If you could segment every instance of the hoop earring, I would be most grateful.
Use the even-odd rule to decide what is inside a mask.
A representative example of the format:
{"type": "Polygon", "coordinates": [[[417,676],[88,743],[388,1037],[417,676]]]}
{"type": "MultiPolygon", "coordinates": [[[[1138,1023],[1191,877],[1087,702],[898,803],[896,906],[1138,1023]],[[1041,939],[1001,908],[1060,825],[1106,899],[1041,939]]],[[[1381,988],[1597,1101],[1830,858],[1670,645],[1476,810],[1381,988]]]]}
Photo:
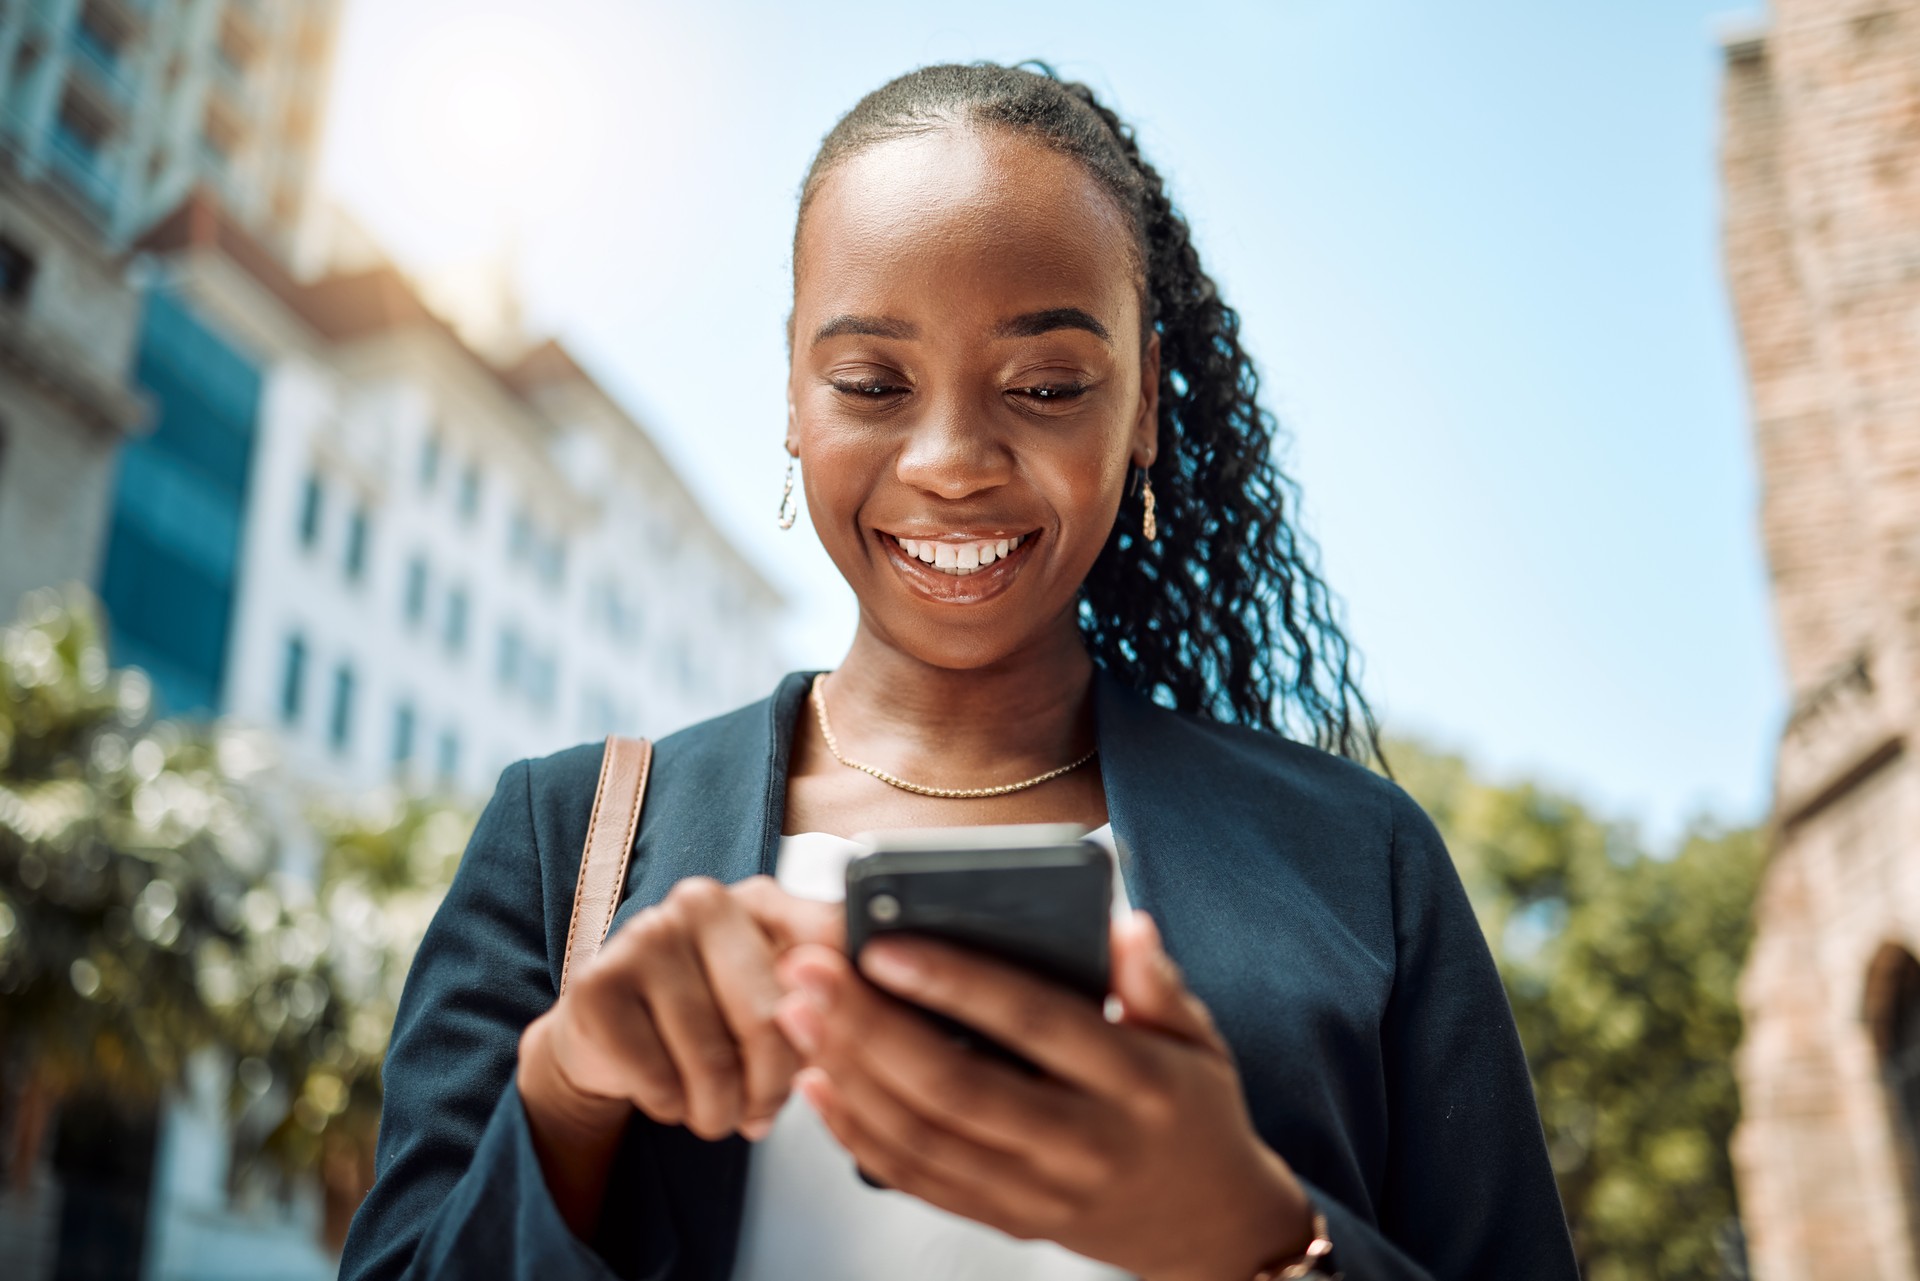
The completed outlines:
{"type": "Polygon", "coordinates": [[[783,530],[790,530],[796,521],[798,508],[797,503],[793,496],[796,458],[789,454],[785,475],[778,516],[779,527],[783,530]]]}
{"type": "Polygon", "coordinates": [[[1157,539],[1156,501],[1146,469],[1141,468],[1141,477],[1143,496],[1143,508],[1142,531],[1144,538],[1149,542],[1157,539]]]}

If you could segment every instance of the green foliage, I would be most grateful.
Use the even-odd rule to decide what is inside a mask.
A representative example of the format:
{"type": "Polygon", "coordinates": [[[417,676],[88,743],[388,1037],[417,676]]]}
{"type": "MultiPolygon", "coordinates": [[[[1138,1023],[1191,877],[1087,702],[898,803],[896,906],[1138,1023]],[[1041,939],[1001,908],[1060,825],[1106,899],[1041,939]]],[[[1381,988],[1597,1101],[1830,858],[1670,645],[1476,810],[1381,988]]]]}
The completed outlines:
{"type": "Polygon", "coordinates": [[[1389,753],[1398,777],[1441,827],[1499,963],[1529,1060],[1550,1152],[1588,1281],[1689,1281],[1722,1275],[1721,1243],[1737,1211],[1727,1145],[1739,1111],[1730,1060],[1741,1030],[1734,988],[1750,937],[1751,910],[1765,856],[1762,834],[1697,823],[1668,857],[1649,855],[1628,826],[1601,821],[1575,801],[1531,785],[1497,786],[1475,779],[1463,761],[1400,742],[1389,753]]]}
{"type": "Polygon", "coordinates": [[[287,906],[325,945],[317,955],[283,957],[278,983],[291,995],[308,987],[318,1000],[313,1019],[262,1020],[236,1029],[231,1043],[242,1055],[235,1082],[243,1118],[259,1107],[281,1118],[261,1137],[257,1151],[284,1169],[311,1169],[330,1151],[348,1150],[369,1160],[382,1100],[380,1071],[408,966],[443,895],[473,827],[472,816],[437,802],[382,792],[355,806],[319,805],[308,816],[324,845],[317,891],[287,906]],[[292,1105],[277,1107],[283,1089],[292,1105]]]}
{"type": "Polygon", "coordinates": [[[276,777],[267,741],[233,729],[153,720],[145,675],[109,669],[95,605],[79,591],[33,595],[17,624],[0,631],[0,1070],[29,1069],[55,1097],[94,1086],[149,1099],[178,1084],[191,1054],[212,1049],[233,1064],[241,1156],[264,1156],[286,1170],[311,1168],[332,1148],[370,1149],[380,1104],[379,1072],[405,971],[471,830],[472,818],[442,804],[380,792],[351,807],[308,803],[276,777]],[[317,877],[285,873],[305,846],[317,851],[317,877]]]}
{"type": "Polygon", "coordinates": [[[203,964],[210,951],[242,945],[249,931],[242,909],[250,885],[264,869],[270,846],[252,816],[242,784],[258,763],[257,746],[243,736],[199,734],[149,720],[150,688],[141,672],[109,672],[96,615],[86,598],[43,593],[30,598],[21,622],[0,632],[0,1053],[33,1066],[57,1093],[89,1084],[149,1097],[178,1080],[188,1053],[217,1042],[233,1002],[204,982],[203,964]]]}

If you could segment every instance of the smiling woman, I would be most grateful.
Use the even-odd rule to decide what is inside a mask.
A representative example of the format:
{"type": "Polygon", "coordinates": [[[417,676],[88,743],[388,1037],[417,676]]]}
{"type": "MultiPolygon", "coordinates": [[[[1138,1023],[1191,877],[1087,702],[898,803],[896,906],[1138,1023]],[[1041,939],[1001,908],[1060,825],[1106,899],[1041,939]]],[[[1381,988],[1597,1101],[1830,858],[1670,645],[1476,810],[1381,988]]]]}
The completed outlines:
{"type": "Polygon", "coordinates": [[[790,675],[768,700],[661,741],[605,950],[576,973],[566,968],[601,751],[593,745],[514,767],[503,779],[410,976],[389,1055],[377,1181],[349,1237],[343,1278],[492,1274],[864,1281],[907,1275],[1194,1281],[1294,1278],[1572,1278],[1575,1271],[1512,1018],[1471,909],[1432,824],[1394,784],[1363,767],[1376,737],[1330,599],[1296,528],[1237,326],[1132,134],[1085,89],[1039,71],[977,64],[914,71],[865,98],[827,137],[803,187],[795,239],[786,450],[799,463],[815,530],[861,606],[855,637],[834,672],[790,675]],[[1035,975],[923,940],[879,939],[850,964],[834,895],[854,831],[1066,821],[1114,851],[1121,870],[1106,1015],[1035,975]],[[1025,1072],[937,1032],[918,1005],[967,1024],[1036,1066],[1025,1072]]]}

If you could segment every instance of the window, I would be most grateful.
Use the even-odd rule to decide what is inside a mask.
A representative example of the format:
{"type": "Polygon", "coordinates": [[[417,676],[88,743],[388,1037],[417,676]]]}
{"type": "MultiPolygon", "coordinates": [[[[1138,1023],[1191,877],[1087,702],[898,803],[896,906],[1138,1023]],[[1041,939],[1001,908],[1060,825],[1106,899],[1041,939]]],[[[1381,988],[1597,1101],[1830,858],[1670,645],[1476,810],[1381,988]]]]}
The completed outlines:
{"type": "Polygon", "coordinates": [[[393,734],[392,761],[397,766],[404,766],[412,759],[416,726],[416,713],[411,703],[403,702],[396,709],[393,734]]]}
{"type": "Polygon", "coordinates": [[[525,507],[515,509],[510,525],[508,553],[510,560],[516,562],[526,556],[533,541],[531,520],[525,507]]]}
{"type": "Polygon", "coordinates": [[[407,572],[404,599],[404,615],[408,624],[417,625],[424,616],[429,585],[428,568],[424,557],[416,555],[409,563],[407,572]]]}
{"type": "Polygon", "coordinates": [[[501,630],[497,679],[503,688],[513,688],[519,677],[521,654],[521,636],[516,628],[509,626],[501,630]]]}
{"type": "Polygon", "coordinates": [[[10,239],[0,235],[0,300],[16,306],[26,302],[30,292],[37,265],[33,256],[24,248],[10,239]]]}
{"type": "Polygon", "coordinates": [[[459,484],[457,503],[460,516],[469,522],[477,516],[480,498],[481,478],[478,462],[469,462],[462,471],[459,484]]]}
{"type": "Polygon", "coordinates": [[[296,724],[301,710],[307,652],[305,641],[299,634],[289,637],[285,650],[280,700],[280,711],[283,722],[289,725],[296,724]]]}
{"type": "Polygon", "coordinates": [[[344,753],[351,739],[353,702],[355,684],[355,677],[351,664],[341,663],[334,672],[333,697],[328,731],[329,743],[336,753],[344,753]]]}
{"type": "Polygon", "coordinates": [[[462,652],[465,646],[468,623],[469,602],[466,591],[462,587],[451,592],[448,599],[444,639],[447,650],[456,654],[462,652]]]}
{"type": "Polygon", "coordinates": [[[369,527],[369,517],[365,505],[356,506],[349,520],[345,562],[345,572],[349,581],[358,582],[364,575],[369,527]]]}
{"type": "Polygon", "coordinates": [[[441,432],[437,428],[430,432],[423,445],[420,462],[419,480],[422,490],[429,490],[436,484],[440,472],[443,450],[443,444],[441,432]]]}
{"type": "Polygon", "coordinates": [[[1901,1137],[1905,1161],[1909,1171],[1909,1194],[1920,1212],[1920,962],[1903,949],[1887,949],[1893,953],[1884,982],[1884,1005],[1878,1028],[1883,1054],[1883,1073],[1891,1099],[1893,1118],[1901,1137]]]}
{"type": "Polygon", "coordinates": [[[317,473],[309,473],[305,482],[299,517],[299,539],[302,547],[310,549],[316,545],[319,539],[323,519],[324,497],[323,481],[317,473]]]}
{"type": "Polygon", "coordinates": [[[557,536],[540,544],[537,570],[542,582],[550,588],[558,588],[564,579],[566,553],[566,546],[563,538],[557,536]]]}
{"type": "Polygon", "coordinates": [[[459,757],[459,740],[455,730],[449,729],[441,733],[438,740],[436,767],[438,777],[443,784],[451,784],[457,772],[459,757]]]}
{"type": "Polygon", "coordinates": [[[546,654],[532,660],[529,664],[525,683],[528,696],[537,708],[544,712],[552,710],[557,683],[557,665],[553,655],[546,654]]]}

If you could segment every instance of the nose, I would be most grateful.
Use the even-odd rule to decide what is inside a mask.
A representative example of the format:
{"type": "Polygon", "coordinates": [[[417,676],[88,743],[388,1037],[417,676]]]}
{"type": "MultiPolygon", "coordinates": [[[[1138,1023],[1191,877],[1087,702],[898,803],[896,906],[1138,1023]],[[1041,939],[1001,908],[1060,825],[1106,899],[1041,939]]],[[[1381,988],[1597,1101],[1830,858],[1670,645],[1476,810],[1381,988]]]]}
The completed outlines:
{"type": "Polygon", "coordinates": [[[990,413],[955,394],[932,400],[913,427],[897,458],[896,472],[900,482],[942,499],[961,500],[1007,483],[1013,472],[1013,457],[993,425],[990,413]]]}

